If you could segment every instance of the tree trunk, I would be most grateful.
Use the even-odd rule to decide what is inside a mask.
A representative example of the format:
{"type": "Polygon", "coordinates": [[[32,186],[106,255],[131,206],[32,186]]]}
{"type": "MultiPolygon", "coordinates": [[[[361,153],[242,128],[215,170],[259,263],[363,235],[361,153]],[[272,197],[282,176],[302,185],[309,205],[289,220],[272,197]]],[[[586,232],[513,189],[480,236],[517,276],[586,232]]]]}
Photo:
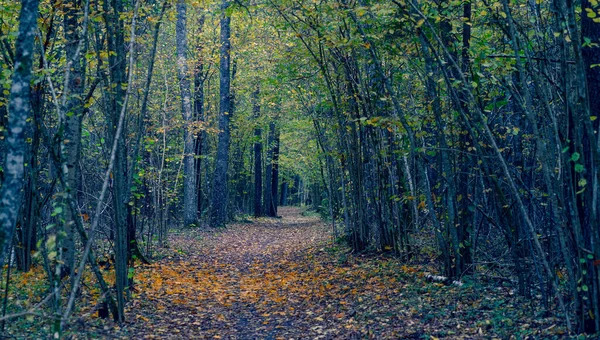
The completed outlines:
{"type": "MultiPolygon", "coordinates": [[[[38,174],[39,169],[38,162],[41,134],[39,129],[42,121],[42,111],[44,108],[44,85],[40,83],[34,86],[31,92],[32,119],[31,120],[32,124],[26,127],[26,138],[31,140],[31,144],[27,144],[26,149],[26,153],[27,161],[30,165],[25,175],[24,188],[24,199],[22,203],[22,207],[17,224],[17,230],[15,252],[17,263],[17,269],[23,271],[28,271],[32,263],[31,252],[35,249],[37,241],[37,227],[40,214],[39,199],[40,195],[39,191],[38,174]]],[[[40,56],[40,68],[44,68],[42,56],[40,56]]],[[[53,30],[50,27],[48,31],[53,30]]]]}
{"type": "Polygon", "coordinates": [[[178,0],[177,5],[177,22],[176,26],[177,44],[177,59],[179,82],[181,94],[182,115],[185,122],[184,135],[184,156],[183,160],[184,166],[184,208],[184,226],[196,225],[197,221],[197,210],[196,179],[194,159],[195,151],[195,144],[194,135],[190,125],[192,121],[193,115],[191,97],[191,87],[189,74],[187,64],[187,38],[186,15],[186,4],[184,0],[178,0]]]}
{"type": "Polygon", "coordinates": [[[265,176],[264,201],[264,211],[267,216],[272,217],[276,217],[276,212],[274,206],[273,188],[272,187],[274,182],[273,178],[274,172],[274,163],[275,137],[275,123],[270,121],[269,128],[269,133],[267,141],[267,154],[265,176]]]}
{"type": "Polygon", "coordinates": [[[262,181],[263,177],[262,170],[262,131],[260,127],[260,123],[257,121],[260,116],[260,104],[259,99],[260,89],[258,83],[256,89],[252,94],[253,108],[253,112],[256,126],[254,130],[254,186],[254,216],[257,217],[263,216],[262,201],[262,197],[263,185],[262,181]]]}
{"type": "Polygon", "coordinates": [[[278,192],[279,170],[279,158],[280,142],[280,138],[279,129],[275,128],[274,132],[275,134],[273,150],[272,164],[271,189],[271,209],[268,214],[270,216],[277,217],[278,199],[278,192]]]}
{"type": "MultiPolygon", "coordinates": [[[[110,78],[107,87],[110,92],[107,122],[109,126],[108,132],[110,140],[118,139],[113,170],[113,203],[114,215],[115,249],[116,292],[118,311],[118,321],[123,323],[124,319],[125,291],[128,282],[127,241],[127,203],[128,199],[126,190],[127,166],[127,152],[125,138],[117,138],[117,129],[121,112],[123,108],[125,96],[122,85],[127,82],[126,75],[127,58],[126,57],[124,36],[125,30],[124,23],[121,17],[123,10],[123,0],[114,0],[109,9],[109,4],[105,2],[105,21],[107,25],[107,39],[110,73],[110,78]]],[[[125,125],[121,136],[127,136],[125,125]]]]}
{"type": "MultiPolygon", "coordinates": [[[[197,48],[198,53],[195,72],[194,73],[194,111],[195,121],[199,123],[205,121],[204,103],[205,99],[204,88],[204,84],[206,77],[204,70],[203,48],[200,44],[197,48]]],[[[201,130],[197,132],[195,144],[195,156],[196,178],[197,210],[197,216],[201,218],[204,208],[204,196],[202,182],[202,165],[203,167],[202,156],[205,148],[204,143],[206,136],[206,134],[203,127],[201,130]]],[[[200,33],[201,33],[203,29],[205,18],[202,14],[198,22],[200,33]]]]}
{"type": "Polygon", "coordinates": [[[225,226],[227,219],[228,193],[227,176],[229,159],[230,129],[231,100],[230,93],[230,23],[231,19],[226,12],[229,5],[229,0],[223,0],[221,6],[222,13],[220,25],[221,25],[220,69],[220,98],[219,129],[216,161],[213,179],[210,221],[211,226],[216,228],[225,226]]]}
{"type": "MultiPolygon", "coordinates": [[[[82,47],[78,20],[82,15],[81,1],[71,0],[64,4],[64,28],[66,41],[65,50],[68,66],[66,73],[68,77],[68,82],[64,91],[67,95],[66,104],[63,109],[66,115],[63,140],[64,146],[61,157],[66,164],[67,171],[65,192],[67,203],[72,197],[77,203],[77,193],[79,186],[79,174],[78,167],[81,151],[81,141],[83,110],[84,72],[82,62],[82,47]]],[[[78,218],[78,211],[72,211],[70,205],[66,204],[65,228],[66,237],[61,238],[65,265],[72,279],[74,278],[75,260],[74,225],[74,219],[78,218]]]]}
{"type": "Polygon", "coordinates": [[[19,21],[19,31],[15,47],[15,61],[9,103],[9,116],[5,142],[6,151],[4,169],[4,176],[0,190],[0,234],[0,268],[4,267],[4,262],[12,241],[19,209],[21,203],[24,172],[25,145],[26,143],[24,134],[28,118],[31,112],[30,99],[30,86],[33,57],[34,38],[37,26],[38,0],[22,0],[19,21]]]}
{"type": "Polygon", "coordinates": [[[285,178],[284,178],[281,183],[281,194],[279,202],[280,207],[281,206],[287,206],[288,185],[288,184],[285,178]]]}

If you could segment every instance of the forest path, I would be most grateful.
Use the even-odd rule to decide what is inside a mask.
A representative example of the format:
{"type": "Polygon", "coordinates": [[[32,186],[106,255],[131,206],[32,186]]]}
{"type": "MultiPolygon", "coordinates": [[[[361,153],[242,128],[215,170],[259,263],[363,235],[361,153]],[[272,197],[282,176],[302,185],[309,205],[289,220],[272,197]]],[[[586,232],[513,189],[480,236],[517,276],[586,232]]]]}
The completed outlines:
{"type": "MultiPolygon", "coordinates": [[[[283,207],[278,210],[282,218],[256,218],[251,223],[234,224],[220,231],[188,230],[170,236],[170,243],[174,254],[153,265],[144,267],[135,274],[139,281],[137,289],[140,293],[129,312],[130,318],[134,317],[137,321],[131,325],[128,333],[138,338],[220,338],[255,339],[300,338],[352,334],[352,327],[345,328],[345,323],[333,328],[329,326],[348,320],[347,314],[353,314],[352,303],[347,294],[333,305],[328,300],[332,286],[331,276],[334,265],[330,259],[316,258],[324,253],[331,236],[327,226],[317,216],[303,216],[301,208],[283,207]]],[[[349,291],[352,278],[348,277],[342,287],[349,291]]]]}
{"type": "Polygon", "coordinates": [[[531,310],[505,302],[506,292],[483,291],[481,287],[457,287],[425,282],[421,267],[404,265],[398,259],[379,256],[353,256],[344,249],[332,246],[328,227],[319,218],[303,216],[299,208],[280,208],[281,219],[269,218],[254,219],[252,223],[234,224],[223,230],[185,229],[170,235],[170,247],[166,256],[152,265],[135,268],[135,295],[128,305],[127,322],[123,325],[101,329],[100,336],[131,339],[338,339],[418,339],[425,338],[470,339],[507,338],[520,331],[540,334],[531,328],[546,328],[546,332],[554,331],[554,320],[531,321],[531,310]]]}

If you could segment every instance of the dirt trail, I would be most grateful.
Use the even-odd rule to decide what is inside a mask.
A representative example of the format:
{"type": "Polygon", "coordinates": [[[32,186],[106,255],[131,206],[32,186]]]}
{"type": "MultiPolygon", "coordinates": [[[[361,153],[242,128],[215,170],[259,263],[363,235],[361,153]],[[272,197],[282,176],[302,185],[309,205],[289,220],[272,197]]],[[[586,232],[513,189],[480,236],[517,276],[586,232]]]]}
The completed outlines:
{"type": "Polygon", "coordinates": [[[528,306],[507,296],[507,290],[474,285],[459,287],[426,282],[423,267],[406,265],[395,258],[379,256],[353,256],[331,245],[328,227],[316,217],[304,217],[299,208],[281,208],[282,219],[267,218],[255,219],[252,223],[234,224],[223,230],[187,229],[171,234],[167,256],[153,265],[136,268],[135,294],[126,312],[127,322],[120,326],[106,324],[105,320],[89,320],[80,326],[82,338],[97,337],[135,339],[418,339],[426,338],[468,339],[552,337],[565,335],[560,322],[554,317],[540,318],[535,316],[539,308],[528,306]]]}
{"type": "MultiPolygon", "coordinates": [[[[138,271],[138,295],[129,311],[130,317],[136,320],[121,330],[137,338],[217,338],[250,339],[303,338],[310,334],[314,337],[326,336],[323,318],[310,308],[315,298],[323,300],[318,305],[326,305],[323,282],[315,281],[315,253],[322,252],[330,238],[327,228],[317,216],[302,216],[299,208],[284,207],[279,210],[280,218],[257,218],[253,223],[235,224],[222,231],[186,231],[171,237],[170,244],[175,253],[171,257],[138,271]]],[[[316,275],[327,277],[327,273],[323,271],[316,275]]],[[[325,269],[316,262],[317,269],[325,269]]]]}

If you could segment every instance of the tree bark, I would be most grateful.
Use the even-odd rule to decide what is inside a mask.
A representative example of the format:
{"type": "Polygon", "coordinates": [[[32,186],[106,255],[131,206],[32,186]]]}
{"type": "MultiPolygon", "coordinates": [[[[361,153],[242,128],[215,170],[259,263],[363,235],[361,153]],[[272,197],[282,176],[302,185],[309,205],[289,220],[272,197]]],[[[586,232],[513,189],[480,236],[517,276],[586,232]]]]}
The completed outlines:
{"type": "MultiPolygon", "coordinates": [[[[67,95],[66,104],[63,109],[66,115],[64,131],[64,137],[62,141],[64,145],[62,157],[66,163],[67,173],[66,179],[67,183],[65,192],[67,203],[72,196],[76,203],[79,184],[79,174],[78,167],[81,151],[81,142],[83,111],[84,72],[82,62],[81,39],[78,21],[82,14],[81,1],[77,0],[70,0],[64,4],[64,28],[66,41],[65,50],[68,66],[66,73],[68,77],[68,82],[64,91],[67,95]]],[[[71,206],[66,204],[65,228],[66,237],[61,238],[64,255],[65,269],[69,270],[70,278],[74,279],[75,255],[74,230],[74,220],[78,215],[78,211],[72,211],[71,206]]]]}
{"type": "MultiPolygon", "coordinates": [[[[197,48],[198,53],[195,72],[194,73],[194,111],[195,121],[199,123],[204,123],[205,119],[204,104],[205,99],[204,88],[204,83],[206,79],[206,75],[204,69],[203,46],[200,43],[197,48]]],[[[197,210],[197,216],[201,217],[205,206],[204,201],[205,201],[202,183],[202,165],[203,167],[202,157],[205,147],[204,142],[206,139],[206,134],[203,127],[197,134],[195,144],[195,156],[196,178],[197,210]]],[[[200,33],[201,33],[203,29],[205,18],[202,14],[198,22],[200,33]]]]}
{"type": "Polygon", "coordinates": [[[252,94],[253,108],[253,112],[256,126],[254,130],[254,137],[255,139],[253,148],[254,150],[254,216],[257,217],[263,216],[262,197],[263,185],[262,181],[263,177],[262,170],[262,129],[257,121],[260,116],[260,104],[259,99],[260,89],[258,83],[256,89],[252,94]]]}
{"type": "MultiPolygon", "coordinates": [[[[600,114],[600,100],[588,100],[590,115],[597,118],[591,123],[597,136],[589,135],[589,129],[585,130],[583,148],[585,153],[584,160],[584,167],[589,170],[587,178],[591,180],[591,187],[584,192],[585,206],[582,210],[586,212],[581,225],[587,225],[590,230],[591,247],[595,257],[600,256],[598,228],[598,216],[600,212],[600,200],[598,196],[598,189],[600,178],[600,169],[597,165],[599,160],[593,160],[594,154],[591,150],[600,148],[600,134],[598,130],[600,126],[600,119],[597,119],[600,114]]],[[[597,13],[600,8],[597,3],[587,0],[581,0],[581,17],[582,55],[587,83],[588,98],[595,98],[600,92],[600,68],[596,66],[600,65],[600,23],[595,22],[595,19],[588,15],[591,9],[591,13],[597,13]]],[[[600,332],[600,320],[597,316],[600,312],[600,273],[595,265],[590,268],[591,275],[587,275],[586,281],[591,281],[594,293],[589,311],[597,317],[593,318],[594,327],[588,327],[585,331],[600,332]]],[[[585,319],[591,314],[582,310],[585,319]]],[[[588,324],[593,323],[588,320],[588,324]]]]}
{"type": "Polygon", "coordinates": [[[270,122],[269,127],[269,133],[267,141],[267,154],[265,174],[264,202],[264,211],[267,216],[272,217],[276,216],[273,207],[273,187],[272,189],[273,181],[273,159],[274,155],[275,135],[275,126],[274,122],[270,122]]]}
{"type": "Polygon", "coordinates": [[[231,105],[230,86],[231,81],[230,76],[230,24],[231,18],[226,12],[229,6],[229,1],[223,0],[221,6],[222,14],[220,24],[221,28],[220,43],[221,41],[220,56],[220,93],[219,130],[216,161],[213,179],[210,221],[211,226],[216,228],[220,227],[224,227],[227,220],[228,194],[228,178],[227,174],[228,170],[229,157],[231,105]]]}
{"type": "Polygon", "coordinates": [[[274,132],[274,141],[272,162],[271,191],[271,205],[269,213],[268,211],[269,216],[275,217],[277,216],[278,200],[279,199],[278,194],[279,170],[279,158],[280,142],[280,138],[279,129],[273,125],[274,127],[273,134],[274,132]]]}
{"type": "Polygon", "coordinates": [[[287,206],[288,185],[288,184],[285,178],[284,178],[281,183],[281,194],[279,202],[280,207],[281,206],[287,206]]]}
{"type": "MultiPolygon", "coordinates": [[[[110,5],[106,1],[104,5],[107,34],[108,59],[110,71],[107,85],[109,96],[109,106],[107,111],[108,135],[111,140],[117,140],[117,145],[113,170],[113,193],[112,197],[114,213],[115,252],[116,296],[118,311],[118,322],[124,322],[125,291],[128,283],[127,238],[127,206],[128,200],[126,184],[127,170],[127,151],[125,138],[119,138],[117,134],[121,112],[126,112],[125,102],[126,94],[122,86],[127,80],[126,73],[127,61],[125,47],[125,27],[121,15],[123,11],[123,0],[113,0],[110,5]]],[[[126,137],[127,133],[124,124],[122,135],[126,137]]],[[[129,44],[132,49],[133,44],[129,44]]]]}
{"type": "Polygon", "coordinates": [[[197,221],[197,210],[196,179],[194,159],[195,151],[195,142],[193,132],[190,125],[192,121],[193,116],[191,96],[191,87],[190,78],[187,65],[187,38],[186,15],[186,4],[184,0],[178,0],[177,5],[177,22],[176,26],[177,44],[177,57],[178,72],[181,95],[182,114],[187,126],[184,129],[184,155],[183,159],[184,167],[184,198],[183,202],[184,206],[184,226],[196,225],[197,221]]]}
{"type": "Polygon", "coordinates": [[[24,174],[25,131],[27,120],[31,113],[30,98],[30,87],[34,39],[37,26],[38,0],[22,0],[19,21],[19,31],[15,47],[15,61],[9,103],[9,115],[5,144],[6,152],[4,168],[4,176],[0,190],[0,268],[2,268],[13,236],[22,196],[22,181],[24,174]]]}

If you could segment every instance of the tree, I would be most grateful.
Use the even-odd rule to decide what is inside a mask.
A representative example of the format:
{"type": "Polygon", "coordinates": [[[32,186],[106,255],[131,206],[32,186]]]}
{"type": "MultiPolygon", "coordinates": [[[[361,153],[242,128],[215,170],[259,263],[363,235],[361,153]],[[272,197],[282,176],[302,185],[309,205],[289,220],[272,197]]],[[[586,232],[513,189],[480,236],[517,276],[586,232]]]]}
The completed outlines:
{"type": "Polygon", "coordinates": [[[228,185],[227,180],[228,176],[230,133],[231,106],[230,83],[230,76],[231,44],[230,39],[231,31],[230,26],[231,18],[228,12],[230,4],[228,0],[223,0],[221,4],[221,11],[222,11],[220,24],[221,28],[220,39],[220,85],[219,90],[220,96],[219,119],[219,129],[217,150],[212,189],[210,220],[210,225],[216,228],[224,226],[227,220],[228,192],[228,185]]]}
{"type": "Polygon", "coordinates": [[[272,217],[277,217],[278,195],[279,159],[279,132],[274,120],[269,123],[268,147],[266,173],[266,183],[264,197],[265,206],[264,209],[266,215],[272,217]]]}
{"type": "MultiPolygon", "coordinates": [[[[254,199],[253,197],[254,205],[254,216],[259,217],[263,216],[263,206],[262,199],[263,195],[262,182],[263,177],[262,168],[262,130],[258,122],[256,122],[256,126],[254,130],[254,137],[255,139],[253,147],[254,153],[254,199]]],[[[260,117],[260,104],[259,100],[260,90],[258,83],[256,89],[252,94],[253,116],[257,121],[260,117]]]]}
{"type": "MultiPolygon", "coordinates": [[[[67,81],[65,91],[65,105],[64,110],[66,118],[64,124],[63,151],[61,157],[66,166],[67,175],[66,180],[65,196],[66,202],[77,201],[77,193],[79,189],[79,183],[80,175],[78,169],[81,151],[81,138],[84,107],[83,96],[85,85],[84,71],[82,62],[84,54],[79,22],[82,16],[82,10],[81,1],[75,0],[64,2],[64,18],[63,22],[66,41],[65,51],[67,60],[67,68],[66,73],[67,81]]],[[[79,213],[71,210],[71,205],[66,203],[65,229],[66,235],[63,239],[63,248],[65,252],[64,261],[72,279],[74,276],[75,257],[74,228],[75,219],[79,213]]]]}
{"type": "Polygon", "coordinates": [[[4,176],[0,190],[0,232],[0,267],[3,267],[14,233],[19,206],[21,202],[24,171],[25,143],[25,131],[27,120],[31,113],[30,98],[30,86],[33,57],[34,37],[36,33],[39,1],[35,0],[22,0],[19,20],[19,32],[15,47],[14,67],[9,102],[9,115],[5,145],[6,151],[4,168],[4,176]]]}
{"type": "MultiPolygon", "coordinates": [[[[194,113],[196,124],[206,124],[205,109],[205,99],[204,88],[208,73],[207,69],[211,68],[205,67],[204,56],[204,52],[203,43],[198,43],[197,48],[198,53],[194,73],[194,113]]],[[[205,142],[207,138],[204,125],[197,133],[195,144],[196,189],[197,199],[197,212],[198,216],[202,215],[205,208],[205,189],[202,185],[202,172],[203,164],[202,159],[206,150],[205,142]]],[[[204,27],[205,15],[202,13],[198,21],[199,31],[198,33],[202,33],[204,27]]]]}
{"type": "Polygon", "coordinates": [[[191,88],[190,77],[187,65],[187,51],[188,47],[187,40],[186,13],[186,5],[185,0],[178,0],[177,5],[177,23],[176,28],[177,42],[177,60],[183,118],[186,125],[184,129],[184,155],[183,159],[184,167],[184,200],[183,204],[184,216],[184,226],[197,225],[197,210],[196,177],[196,168],[194,163],[195,147],[195,142],[191,127],[193,115],[192,107],[191,88]]]}

